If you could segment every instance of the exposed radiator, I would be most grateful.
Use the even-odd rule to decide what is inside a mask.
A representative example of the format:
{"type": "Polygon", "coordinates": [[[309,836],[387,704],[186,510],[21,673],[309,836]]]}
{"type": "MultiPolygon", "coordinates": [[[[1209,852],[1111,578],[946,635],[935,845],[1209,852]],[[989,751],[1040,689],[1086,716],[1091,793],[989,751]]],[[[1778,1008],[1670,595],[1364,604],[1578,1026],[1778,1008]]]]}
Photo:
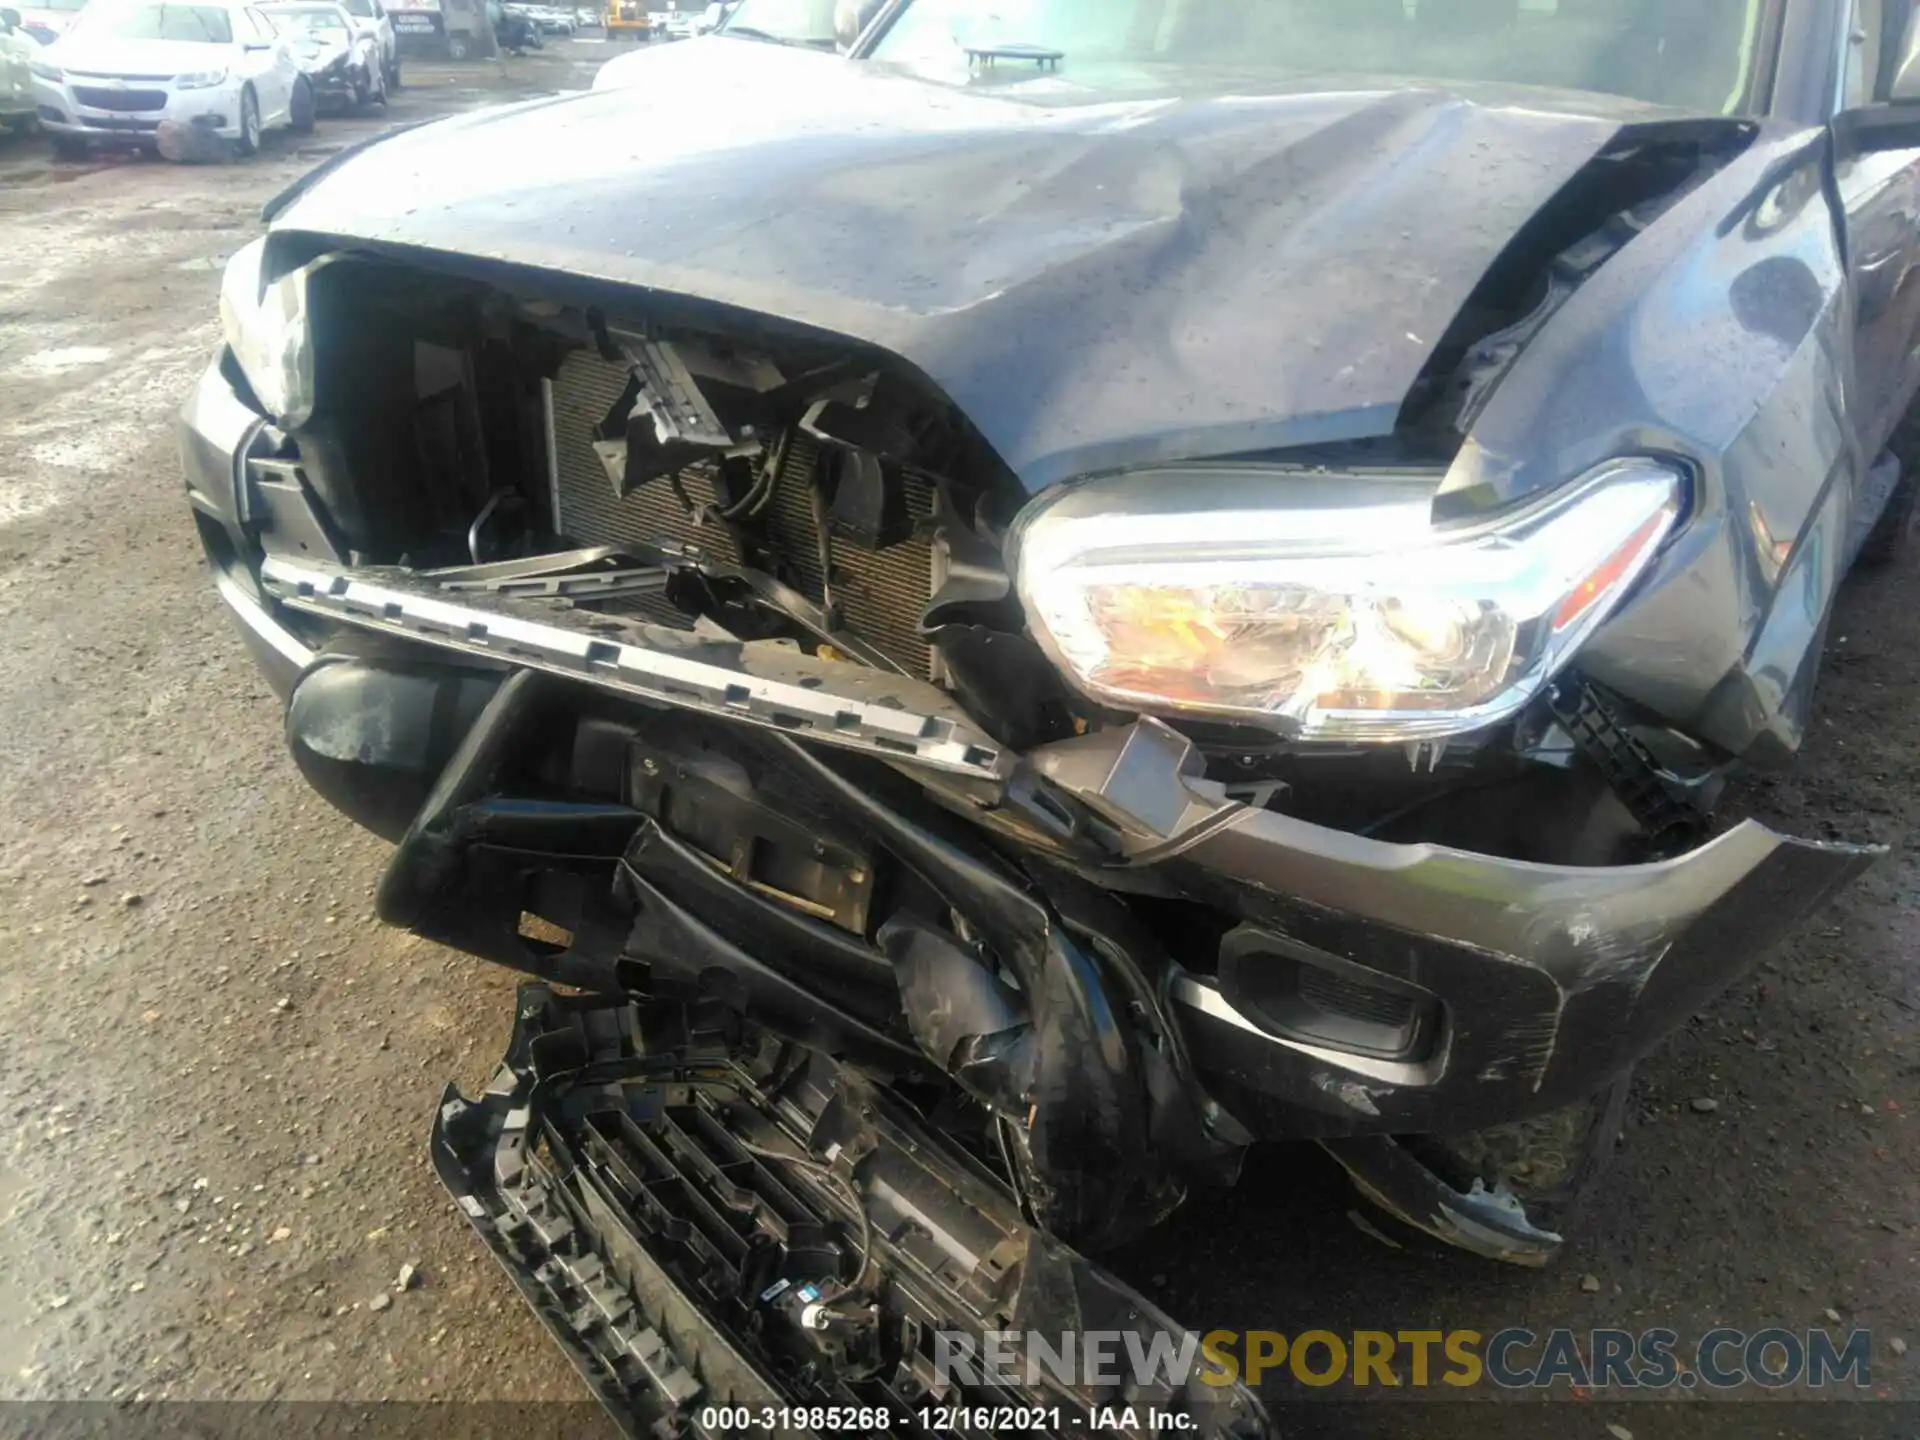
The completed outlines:
{"type": "MultiPolygon", "coordinates": [[[[728,530],[690,518],[668,480],[653,481],[623,499],[617,496],[592,443],[593,432],[626,390],[627,370],[585,351],[568,358],[554,381],[552,399],[557,519],[565,537],[582,544],[659,543],[695,544],[720,563],[738,563],[740,558],[728,530]]],[[[932,553],[921,524],[933,511],[932,486],[908,477],[906,500],[916,531],[910,539],[879,552],[862,551],[841,540],[834,545],[835,594],[846,629],[872,643],[922,679],[929,673],[929,649],[917,632],[918,619],[932,588],[932,553]]],[[[795,445],[767,516],[768,530],[790,569],[780,577],[818,603],[822,599],[821,576],[809,491],[816,455],[795,445]]],[[[696,467],[683,473],[683,488],[693,504],[705,506],[715,498],[708,476],[696,467]]]]}

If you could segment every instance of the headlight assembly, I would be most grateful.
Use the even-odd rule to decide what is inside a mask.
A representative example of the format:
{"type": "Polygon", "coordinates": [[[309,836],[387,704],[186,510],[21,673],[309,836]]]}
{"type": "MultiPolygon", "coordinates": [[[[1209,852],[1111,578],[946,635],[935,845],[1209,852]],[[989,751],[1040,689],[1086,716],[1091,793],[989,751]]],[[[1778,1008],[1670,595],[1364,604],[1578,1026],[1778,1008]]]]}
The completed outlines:
{"type": "Polygon", "coordinates": [[[61,83],[65,77],[63,71],[59,66],[40,60],[31,60],[28,66],[29,71],[32,76],[51,83],[61,83]]]}
{"type": "Polygon", "coordinates": [[[228,72],[223,69],[200,71],[176,76],[173,82],[176,88],[184,90],[210,88],[223,84],[228,77],[228,72]]]}
{"type": "Polygon", "coordinates": [[[1478,728],[1509,716],[1533,697],[1601,622],[1651,561],[1678,514],[1684,482],[1675,470],[1647,459],[1612,462],[1524,513],[1466,527],[1434,527],[1429,519],[1433,482],[1220,465],[1138,473],[1066,488],[1031,505],[1015,527],[1016,576],[1031,627],[1056,664],[1090,697],[1120,709],[1214,717],[1259,725],[1305,739],[1383,742],[1437,738],[1478,728]]]}
{"type": "Polygon", "coordinates": [[[224,336],[258,401],[278,423],[295,428],[311,417],[314,403],[314,359],[307,307],[307,283],[312,267],[300,269],[265,284],[263,265],[265,240],[255,240],[235,253],[227,265],[222,282],[220,309],[224,336]]]}

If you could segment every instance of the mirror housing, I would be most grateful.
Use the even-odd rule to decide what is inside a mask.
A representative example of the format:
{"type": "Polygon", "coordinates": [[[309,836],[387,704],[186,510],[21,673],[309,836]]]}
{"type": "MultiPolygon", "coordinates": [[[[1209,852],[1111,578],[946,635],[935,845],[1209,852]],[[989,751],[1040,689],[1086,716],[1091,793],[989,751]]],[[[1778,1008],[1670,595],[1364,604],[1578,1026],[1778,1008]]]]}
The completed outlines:
{"type": "Polygon", "coordinates": [[[23,24],[23,19],[19,10],[10,8],[0,8],[0,32],[10,32],[21,28],[23,24]]]}
{"type": "Polygon", "coordinates": [[[837,48],[841,54],[848,54],[882,7],[881,0],[837,0],[834,11],[833,22],[837,48]]]}
{"type": "Polygon", "coordinates": [[[1861,154],[1920,148],[1920,5],[1908,0],[1909,12],[1901,42],[1897,64],[1888,80],[1886,95],[1876,103],[1837,115],[1832,129],[1841,153],[1861,154]]]}
{"type": "Polygon", "coordinates": [[[1920,99],[1909,101],[1883,103],[1846,112],[1835,117],[1832,127],[1840,154],[1857,155],[1911,149],[1920,150],[1920,99]]]}

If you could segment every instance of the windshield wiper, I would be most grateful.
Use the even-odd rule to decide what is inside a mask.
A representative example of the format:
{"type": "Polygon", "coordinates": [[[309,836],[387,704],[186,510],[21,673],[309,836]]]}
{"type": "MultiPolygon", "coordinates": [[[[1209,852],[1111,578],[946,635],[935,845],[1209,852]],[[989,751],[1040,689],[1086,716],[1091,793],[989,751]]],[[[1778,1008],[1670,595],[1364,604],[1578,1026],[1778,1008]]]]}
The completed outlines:
{"type": "Polygon", "coordinates": [[[721,35],[735,35],[789,47],[838,49],[838,42],[832,38],[808,37],[788,35],[779,35],[751,26],[728,25],[713,33],[721,35]]]}

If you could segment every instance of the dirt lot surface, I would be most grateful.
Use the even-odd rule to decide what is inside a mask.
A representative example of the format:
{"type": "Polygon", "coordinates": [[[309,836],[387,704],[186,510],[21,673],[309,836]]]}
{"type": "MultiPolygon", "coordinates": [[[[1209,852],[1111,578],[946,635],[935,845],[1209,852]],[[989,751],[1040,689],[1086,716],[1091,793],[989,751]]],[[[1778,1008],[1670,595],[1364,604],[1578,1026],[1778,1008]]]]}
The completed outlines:
{"type": "MultiPolygon", "coordinates": [[[[422,1137],[443,1083],[482,1081],[505,1041],[511,978],[372,924],[369,899],[385,850],[308,794],[282,752],[278,710],[213,600],[180,491],[169,413],[215,345],[219,265],[258,228],[259,203],[332,150],[384,122],[340,119],[245,166],[53,165],[37,140],[0,143],[0,816],[0,1399],[577,1400],[574,1376],[446,1203],[425,1163],[422,1137]],[[416,1266],[418,1285],[394,1294],[401,1266],[416,1266]]],[[[1802,834],[1884,841],[1893,855],[1805,935],[1682,1033],[1639,1077],[1619,1162],[1577,1247],[1547,1273],[1499,1270],[1459,1257],[1394,1253],[1350,1224],[1348,1192],[1312,1151],[1263,1155],[1233,1196],[1198,1200],[1119,1268],[1198,1328],[1305,1330],[1665,1325],[1691,1337],[1714,1325],[1872,1328],[1876,1394],[1919,1395],[1895,1337],[1920,1342],[1920,1172],[1914,824],[1920,806],[1919,573],[1864,578],[1841,608],[1817,726],[1799,767],[1753,790],[1761,814],[1802,834]]],[[[598,47],[557,45],[535,61],[412,74],[391,118],[416,118],[587,80],[598,47]]],[[[1678,1412],[1713,1411],[1713,1434],[1775,1434],[1797,1410],[1620,1404],[1610,1398],[1560,1413],[1550,1423],[1570,1437],[1662,1433],[1678,1412]]],[[[1428,1434],[1397,1406],[1341,1411],[1338,1434],[1428,1434]]],[[[1881,1433],[1875,1406],[1827,1406],[1809,1434],[1881,1433]]]]}

